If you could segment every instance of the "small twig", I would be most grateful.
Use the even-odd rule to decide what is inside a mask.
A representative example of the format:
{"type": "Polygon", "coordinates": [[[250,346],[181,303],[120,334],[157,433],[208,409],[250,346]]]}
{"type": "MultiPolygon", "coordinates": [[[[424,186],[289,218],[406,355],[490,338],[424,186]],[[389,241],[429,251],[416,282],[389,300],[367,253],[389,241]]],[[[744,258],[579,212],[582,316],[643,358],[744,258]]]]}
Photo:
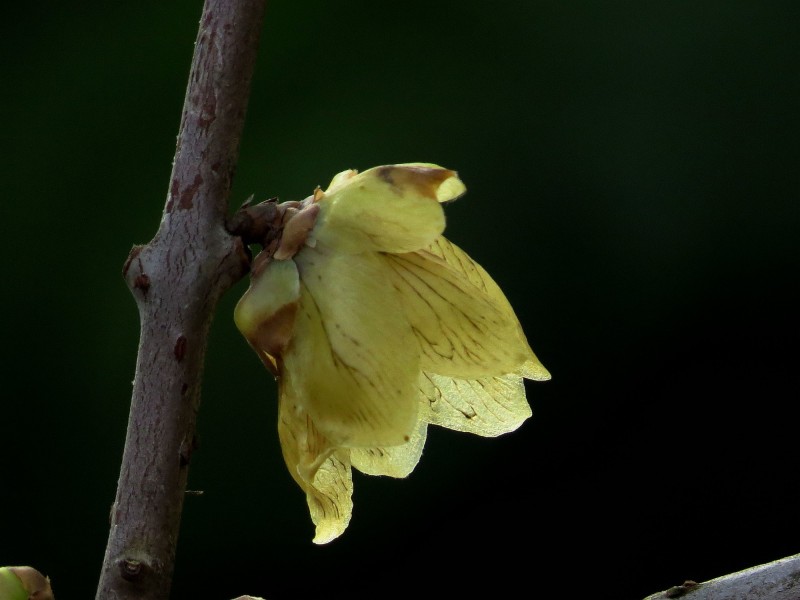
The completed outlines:
{"type": "Polygon", "coordinates": [[[225,230],[225,220],[266,0],[205,0],[191,68],[168,195],[160,227],[148,245],[134,247],[122,271],[140,310],[141,333],[127,434],[116,498],[111,513],[111,526],[96,599],[163,600],[169,597],[177,540],[191,454],[196,449],[195,428],[208,333],[219,297],[248,271],[248,255],[241,239],[225,230]]]}

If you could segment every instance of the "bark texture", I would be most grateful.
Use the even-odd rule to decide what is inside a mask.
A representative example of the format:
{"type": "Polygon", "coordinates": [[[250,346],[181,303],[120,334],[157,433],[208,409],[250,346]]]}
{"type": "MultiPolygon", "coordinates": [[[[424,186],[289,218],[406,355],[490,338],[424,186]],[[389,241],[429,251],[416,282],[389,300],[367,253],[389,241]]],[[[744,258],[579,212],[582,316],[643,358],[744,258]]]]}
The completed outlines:
{"type": "Polygon", "coordinates": [[[134,247],[122,270],[137,303],[141,322],[140,342],[125,446],[116,497],[111,512],[111,526],[96,599],[164,600],[169,597],[189,462],[195,446],[195,430],[208,332],[220,296],[247,273],[249,260],[241,239],[226,230],[225,221],[266,0],[205,0],[191,68],[166,204],[158,231],[149,244],[134,247]]]}
{"type": "Polygon", "coordinates": [[[649,596],[643,600],[664,600],[675,598],[686,600],[800,600],[800,553],[765,564],[753,567],[701,583],[689,582],[649,596]]]}

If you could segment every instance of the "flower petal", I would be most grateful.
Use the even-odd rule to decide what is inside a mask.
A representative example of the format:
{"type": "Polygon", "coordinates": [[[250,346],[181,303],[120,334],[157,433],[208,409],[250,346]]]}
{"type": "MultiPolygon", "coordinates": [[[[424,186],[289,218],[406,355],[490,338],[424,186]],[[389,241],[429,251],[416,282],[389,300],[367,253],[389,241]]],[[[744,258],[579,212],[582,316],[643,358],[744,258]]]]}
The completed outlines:
{"type": "MultiPolygon", "coordinates": [[[[466,187],[454,172],[454,176],[449,177],[442,182],[436,190],[436,199],[441,203],[449,202],[454,200],[466,193],[466,187]]],[[[394,166],[399,167],[407,168],[410,172],[414,167],[421,169],[443,169],[440,166],[432,163],[418,163],[403,163],[394,166]]]]}
{"type": "Polygon", "coordinates": [[[443,375],[469,379],[502,375],[515,372],[534,357],[523,337],[517,320],[503,303],[476,285],[460,271],[454,269],[440,257],[428,252],[416,252],[398,255],[388,254],[383,257],[391,267],[392,282],[402,301],[405,312],[421,347],[421,370],[443,375]]]}
{"type": "Polygon", "coordinates": [[[445,229],[445,216],[439,202],[452,199],[463,192],[464,187],[455,172],[435,165],[411,164],[375,167],[358,174],[343,172],[335,177],[329,191],[322,194],[319,204],[321,209],[313,235],[315,240],[344,252],[378,251],[399,253],[413,251],[428,245],[445,229]]]}
{"type": "Polygon", "coordinates": [[[491,297],[495,304],[506,313],[507,317],[515,322],[519,335],[529,350],[529,357],[518,373],[528,379],[543,381],[550,380],[551,376],[547,369],[543,366],[529,346],[524,332],[511,305],[502,290],[484,268],[476,262],[464,251],[445,237],[440,235],[431,245],[419,252],[423,254],[430,253],[444,260],[451,269],[462,274],[475,286],[491,297]]]}
{"type": "Polygon", "coordinates": [[[347,450],[335,450],[328,441],[314,426],[313,422],[300,404],[289,380],[281,377],[278,431],[282,452],[290,474],[305,493],[312,520],[316,527],[314,543],[321,544],[327,543],[342,534],[349,523],[352,513],[352,477],[347,450]]]}
{"type": "Polygon", "coordinates": [[[413,470],[420,460],[427,435],[427,421],[420,417],[416,429],[407,443],[397,446],[369,448],[353,448],[350,452],[351,465],[364,473],[370,475],[380,475],[401,478],[407,477],[413,470]]]}
{"type": "Polygon", "coordinates": [[[426,403],[425,417],[431,424],[488,437],[494,437],[517,429],[532,413],[526,397],[523,379],[518,375],[509,375],[473,380],[451,378],[429,373],[423,373],[420,379],[420,392],[426,403]]]}
{"type": "Polygon", "coordinates": [[[353,255],[327,254],[316,248],[305,247],[295,258],[301,277],[301,297],[294,338],[284,354],[285,368],[292,374],[300,402],[323,434],[337,446],[368,447],[403,444],[409,440],[417,424],[417,380],[419,372],[419,348],[388,279],[387,267],[377,254],[369,253],[353,255]]]}
{"type": "Polygon", "coordinates": [[[254,269],[249,288],[238,302],[234,312],[235,324],[270,370],[277,375],[276,359],[282,352],[291,339],[300,296],[299,274],[293,261],[289,260],[267,262],[254,269]]]}

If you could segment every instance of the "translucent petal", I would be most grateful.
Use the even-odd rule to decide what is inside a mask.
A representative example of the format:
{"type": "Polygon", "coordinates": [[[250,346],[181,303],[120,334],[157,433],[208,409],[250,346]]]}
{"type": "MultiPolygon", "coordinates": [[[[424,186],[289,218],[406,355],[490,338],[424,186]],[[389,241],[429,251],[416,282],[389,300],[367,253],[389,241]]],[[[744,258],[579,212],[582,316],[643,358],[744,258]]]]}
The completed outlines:
{"type": "Polygon", "coordinates": [[[421,370],[443,375],[471,379],[508,374],[516,371],[534,356],[521,336],[518,322],[497,299],[473,283],[462,273],[453,269],[442,259],[430,253],[417,252],[398,255],[386,254],[383,259],[391,266],[392,284],[399,293],[406,314],[421,347],[421,370]]]}
{"type": "Polygon", "coordinates": [[[292,374],[300,401],[322,433],[337,446],[356,447],[371,447],[404,444],[414,432],[417,421],[417,380],[419,372],[419,350],[412,332],[389,282],[386,265],[376,253],[354,255],[326,254],[317,249],[306,247],[295,258],[301,277],[301,297],[294,337],[283,356],[285,367],[292,374]]]}
{"type": "Polygon", "coordinates": [[[431,254],[445,261],[449,268],[461,274],[469,280],[472,284],[490,297],[498,308],[504,311],[509,319],[515,323],[520,337],[527,347],[529,352],[529,357],[518,372],[525,378],[542,381],[549,380],[551,376],[547,369],[543,366],[529,346],[524,332],[511,305],[502,290],[484,268],[476,262],[464,251],[445,237],[441,235],[428,247],[418,252],[422,255],[431,254]]]}
{"type": "Polygon", "coordinates": [[[313,540],[314,544],[325,544],[340,536],[348,525],[352,515],[352,476],[346,450],[339,450],[321,464],[314,480],[314,494],[307,494],[307,501],[312,520],[315,524],[316,528],[313,540]]]}
{"type": "Polygon", "coordinates": [[[494,437],[517,429],[532,413],[526,397],[523,379],[517,375],[508,375],[474,380],[456,379],[428,373],[423,373],[420,379],[420,392],[426,403],[425,417],[431,424],[488,437],[494,437]]]}
{"type": "Polygon", "coordinates": [[[377,167],[352,176],[345,172],[334,178],[330,191],[323,194],[319,202],[321,209],[313,235],[315,240],[344,252],[379,251],[400,253],[413,251],[428,245],[445,229],[445,219],[440,201],[452,199],[457,192],[463,193],[463,186],[455,172],[435,165],[412,164],[377,167]]]}
{"type": "Polygon", "coordinates": [[[353,448],[350,452],[351,465],[364,473],[370,475],[381,475],[399,478],[407,477],[413,470],[420,460],[427,435],[427,421],[420,417],[415,431],[407,443],[397,446],[369,448],[353,448]]]}
{"type": "Polygon", "coordinates": [[[535,355],[527,361],[518,372],[525,378],[538,381],[546,381],[551,379],[551,374],[541,363],[535,355]]]}
{"type": "Polygon", "coordinates": [[[335,450],[328,441],[314,426],[313,422],[297,400],[296,393],[288,380],[281,378],[278,431],[284,459],[291,475],[305,493],[311,517],[316,529],[314,543],[321,544],[327,543],[342,534],[349,523],[352,513],[352,478],[347,449],[335,450]]]}

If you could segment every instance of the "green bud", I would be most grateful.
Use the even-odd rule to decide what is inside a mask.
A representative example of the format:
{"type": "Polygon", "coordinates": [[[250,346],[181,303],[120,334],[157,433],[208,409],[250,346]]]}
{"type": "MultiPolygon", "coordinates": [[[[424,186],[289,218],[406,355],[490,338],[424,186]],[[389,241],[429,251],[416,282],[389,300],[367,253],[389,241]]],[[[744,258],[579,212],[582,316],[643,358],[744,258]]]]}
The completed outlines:
{"type": "Polygon", "coordinates": [[[32,567],[24,566],[0,567],[0,600],[55,600],[49,579],[32,567]]]}

